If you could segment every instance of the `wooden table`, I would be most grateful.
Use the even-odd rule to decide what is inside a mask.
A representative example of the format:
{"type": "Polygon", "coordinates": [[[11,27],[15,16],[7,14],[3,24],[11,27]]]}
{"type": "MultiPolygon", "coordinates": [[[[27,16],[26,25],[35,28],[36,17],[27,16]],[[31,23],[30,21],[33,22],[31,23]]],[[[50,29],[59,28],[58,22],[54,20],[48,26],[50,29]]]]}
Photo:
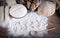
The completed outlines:
{"type": "Polygon", "coordinates": [[[49,17],[49,24],[48,28],[50,28],[55,27],[56,29],[52,31],[50,31],[48,32],[48,36],[45,38],[60,38],[60,16],[58,16],[58,13],[55,13],[53,16],[49,17]]]}

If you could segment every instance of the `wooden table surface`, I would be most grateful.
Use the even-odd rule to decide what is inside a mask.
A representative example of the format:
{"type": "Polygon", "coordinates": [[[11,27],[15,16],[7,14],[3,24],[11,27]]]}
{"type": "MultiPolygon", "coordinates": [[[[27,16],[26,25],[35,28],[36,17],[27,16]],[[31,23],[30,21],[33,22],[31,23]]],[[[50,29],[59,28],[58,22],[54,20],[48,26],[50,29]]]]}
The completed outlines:
{"type": "Polygon", "coordinates": [[[58,13],[55,13],[53,16],[49,17],[49,24],[48,28],[53,28],[51,27],[57,28],[55,30],[51,31],[49,31],[48,36],[45,38],[60,38],[60,16],[58,16],[58,13]]]}

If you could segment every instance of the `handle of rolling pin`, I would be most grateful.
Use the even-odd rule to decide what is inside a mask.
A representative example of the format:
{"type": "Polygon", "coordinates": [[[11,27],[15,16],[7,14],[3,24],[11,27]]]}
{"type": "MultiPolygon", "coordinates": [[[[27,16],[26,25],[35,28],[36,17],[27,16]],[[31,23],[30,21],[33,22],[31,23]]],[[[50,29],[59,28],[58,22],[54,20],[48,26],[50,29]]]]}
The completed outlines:
{"type": "Polygon", "coordinates": [[[36,31],[40,32],[45,31],[50,31],[56,29],[54,28],[50,28],[52,29],[42,30],[33,30],[36,31]]]}

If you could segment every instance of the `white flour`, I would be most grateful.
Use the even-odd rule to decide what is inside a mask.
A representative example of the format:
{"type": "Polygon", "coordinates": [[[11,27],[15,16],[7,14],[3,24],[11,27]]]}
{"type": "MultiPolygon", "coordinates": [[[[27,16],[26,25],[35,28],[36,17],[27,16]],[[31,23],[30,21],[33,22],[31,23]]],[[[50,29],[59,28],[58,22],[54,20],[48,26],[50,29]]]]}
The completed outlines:
{"type": "MultiPolygon", "coordinates": [[[[45,17],[41,15],[39,15],[35,13],[28,13],[26,16],[20,19],[14,19],[13,17],[9,23],[8,27],[9,29],[7,30],[11,32],[8,33],[15,35],[14,36],[22,35],[26,36],[29,35],[29,32],[35,30],[43,30],[47,29],[47,21],[48,21],[47,17],[45,17]]],[[[44,32],[43,31],[43,33],[44,33],[44,32]]],[[[46,32],[45,31],[45,33],[46,33],[46,32]]]]}
{"type": "Polygon", "coordinates": [[[25,36],[29,36],[29,32],[32,32],[30,34],[34,36],[44,36],[42,35],[47,34],[47,31],[36,32],[38,33],[36,34],[33,32],[30,31],[37,30],[47,30],[47,28],[48,22],[47,24],[48,18],[47,17],[40,15],[38,15],[38,14],[34,12],[35,13],[31,12],[33,13],[29,13],[24,17],[20,19],[17,19],[13,18],[9,21],[9,25],[7,25],[8,29],[8,34],[10,34],[14,36],[18,36],[22,35],[25,36]]]}

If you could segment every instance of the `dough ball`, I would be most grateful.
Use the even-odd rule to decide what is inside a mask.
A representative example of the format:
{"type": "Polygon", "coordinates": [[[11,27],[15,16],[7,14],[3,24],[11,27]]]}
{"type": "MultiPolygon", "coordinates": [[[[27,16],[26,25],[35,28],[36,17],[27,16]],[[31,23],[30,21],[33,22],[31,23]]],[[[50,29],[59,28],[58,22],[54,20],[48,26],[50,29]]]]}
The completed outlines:
{"type": "Polygon", "coordinates": [[[41,4],[38,9],[38,13],[40,14],[48,17],[54,14],[55,13],[55,9],[56,7],[54,3],[47,1],[46,1],[42,3],[41,4]]]}

